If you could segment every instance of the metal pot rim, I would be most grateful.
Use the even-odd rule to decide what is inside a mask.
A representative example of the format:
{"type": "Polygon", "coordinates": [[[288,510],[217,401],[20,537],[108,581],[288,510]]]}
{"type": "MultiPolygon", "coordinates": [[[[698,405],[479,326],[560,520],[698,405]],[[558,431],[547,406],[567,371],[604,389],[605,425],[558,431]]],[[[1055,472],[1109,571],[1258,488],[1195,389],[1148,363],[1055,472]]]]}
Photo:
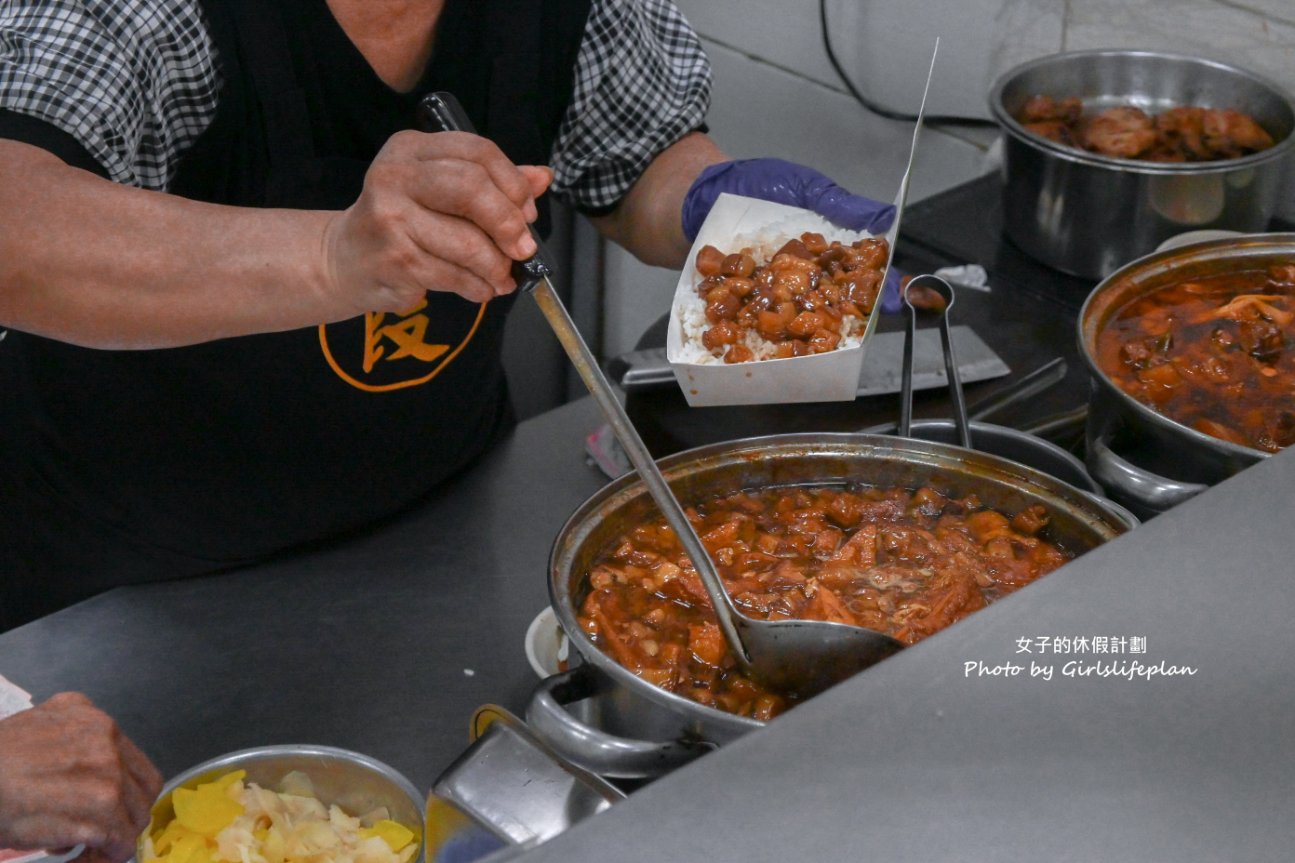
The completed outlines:
{"type": "MultiPolygon", "coordinates": [[[[1154,252],[1131,261],[1105,278],[1091,291],[1081,307],[1076,324],[1080,354],[1094,379],[1100,381],[1106,390],[1118,400],[1122,408],[1130,411],[1146,422],[1163,427],[1167,426],[1196,444],[1242,458],[1266,458],[1275,454],[1260,449],[1244,446],[1206,434],[1157,411],[1136,399],[1117,386],[1098,364],[1095,355],[1095,338],[1107,321],[1091,321],[1093,307],[1105,299],[1104,294],[1115,292],[1122,283],[1132,276],[1148,270],[1170,275],[1178,268],[1192,263],[1233,259],[1244,261],[1254,252],[1286,248],[1295,256],[1295,233],[1263,233],[1201,242],[1154,252]]],[[[1164,286],[1163,282],[1146,287],[1141,293],[1149,293],[1164,286]]]]}
{"type": "MultiPolygon", "coordinates": [[[[944,443],[885,435],[841,432],[802,432],[752,437],[704,445],[665,457],[657,461],[670,481],[672,472],[707,458],[724,455],[736,459],[748,452],[752,457],[772,447],[854,446],[879,453],[910,454],[905,460],[964,471],[972,463],[988,469],[999,479],[1010,480],[1048,495],[1051,501],[1065,504],[1088,515],[1094,529],[1105,532],[1104,543],[1130,528],[1127,511],[1039,470],[999,456],[944,443]]],[[[766,722],[722,711],[660,688],[628,671],[592,643],[575,619],[575,603],[559,571],[563,540],[600,509],[616,505],[612,501],[628,502],[642,483],[632,471],[612,481],[584,501],[566,521],[554,541],[549,562],[549,600],[561,626],[580,656],[617,684],[628,686],[635,694],[683,714],[746,731],[764,727],[766,722]]]]}
{"type": "Polygon", "coordinates": [[[1289,133],[1269,149],[1237,158],[1199,162],[1165,163],[1112,157],[1067,146],[1028,132],[1006,109],[1003,103],[1003,91],[1020,76],[1035,70],[1074,60],[1113,57],[1130,57],[1191,63],[1216,69],[1245,78],[1267,89],[1282,100],[1295,119],[1295,104],[1285,90],[1266,77],[1235,65],[1209,59],[1163,51],[1098,49],[1055,53],[1024,62],[1001,74],[990,88],[989,107],[994,118],[1003,130],[1021,142],[1072,163],[1139,174],[1172,176],[1216,173],[1260,165],[1285,156],[1295,143],[1295,132],[1289,133]]]}

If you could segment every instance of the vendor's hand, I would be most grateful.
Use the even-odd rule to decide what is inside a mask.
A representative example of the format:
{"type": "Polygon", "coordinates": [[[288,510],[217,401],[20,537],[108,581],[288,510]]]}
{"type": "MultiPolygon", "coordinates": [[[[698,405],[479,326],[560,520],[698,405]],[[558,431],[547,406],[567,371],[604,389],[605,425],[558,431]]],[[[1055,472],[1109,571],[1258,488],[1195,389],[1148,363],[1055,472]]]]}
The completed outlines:
{"type": "Polygon", "coordinates": [[[358,311],[404,311],[419,302],[428,290],[453,292],[479,303],[517,288],[509,272],[512,261],[528,259],[537,249],[527,227],[537,216],[535,201],[547,188],[553,175],[547,167],[516,166],[488,139],[461,132],[427,133],[408,131],[392,136],[367,171],[362,193],[356,203],[329,222],[323,242],[330,290],[345,293],[358,311]]]}
{"type": "Polygon", "coordinates": [[[685,198],[682,214],[684,232],[689,241],[693,240],[718,196],[724,192],[761,199],[814,211],[840,227],[877,234],[887,231],[894,219],[895,207],[850,193],[816,170],[779,159],[764,158],[720,163],[706,168],[692,185],[685,198]]]}
{"type": "Polygon", "coordinates": [[[119,863],[134,854],[137,835],[147,826],[150,807],[162,787],[162,777],[145,755],[122,733],[113,720],[78,693],[62,693],[37,706],[0,721],[0,847],[57,849],[85,843],[88,858],[119,863]]]}

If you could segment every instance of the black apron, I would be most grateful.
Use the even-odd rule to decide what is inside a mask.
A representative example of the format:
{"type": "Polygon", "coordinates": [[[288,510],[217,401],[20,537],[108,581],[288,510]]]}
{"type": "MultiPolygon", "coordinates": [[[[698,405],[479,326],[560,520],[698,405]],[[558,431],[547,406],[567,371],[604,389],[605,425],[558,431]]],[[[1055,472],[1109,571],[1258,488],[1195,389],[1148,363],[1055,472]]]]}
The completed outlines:
{"type": "MultiPolygon", "coordinates": [[[[5,549],[0,554],[0,628],[112,586],[219,571],[358,529],[407,506],[480,455],[512,421],[499,351],[510,296],[479,305],[442,292],[429,292],[426,304],[397,315],[372,314],[326,326],[153,351],[95,351],[14,332],[0,346],[0,375],[5,395],[0,411],[0,455],[5,549]]],[[[385,90],[328,12],[323,0],[209,0],[205,6],[224,81],[213,124],[186,154],[169,191],[187,197],[242,206],[343,209],[357,198],[368,165],[389,133],[413,126],[417,96],[434,89],[455,92],[478,129],[518,164],[545,164],[571,94],[574,61],[589,2],[447,0],[432,58],[419,86],[409,95],[385,90]],[[356,75],[337,75],[350,62],[356,75]]]]}

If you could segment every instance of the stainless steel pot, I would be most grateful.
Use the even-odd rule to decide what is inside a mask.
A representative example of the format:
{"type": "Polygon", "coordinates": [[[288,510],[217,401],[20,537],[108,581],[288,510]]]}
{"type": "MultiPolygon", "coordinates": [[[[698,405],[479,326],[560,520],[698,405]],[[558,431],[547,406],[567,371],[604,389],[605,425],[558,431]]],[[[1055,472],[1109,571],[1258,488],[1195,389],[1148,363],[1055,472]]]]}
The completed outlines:
{"type": "Polygon", "coordinates": [[[1088,469],[1112,498],[1144,518],[1163,512],[1222,480],[1268,457],[1270,453],[1212,437],[1163,415],[1123,392],[1097,364],[1096,339],[1109,320],[1130,302],[1161,287],[1190,279],[1295,261],[1295,234],[1260,234],[1171,248],[1133,261],[1101,282],[1086,299],[1078,319],[1079,348],[1090,373],[1092,390],[1086,436],[1088,469]]]}
{"type": "MultiPolygon", "coordinates": [[[[655,510],[642,484],[631,474],[610,483],[579,507],[557,536],[550,560],[549,599],[580,663],[571,671],[542,680],[526,713],[527,726],[566,759],[597,774],[639,778],[663,773],[763,725],[759,720],[726,713],[660,689],[629,672],[600,650],[577,623],[577,611],[586,591],[585,576],[595,559],[626,527],[655,517],[655,510]]],[[[1123,513],[1088,494],[1034,469],[992,455],[935,442],[878,435],[816,433],[761,437],[704,446],[659,461],[667,480],[684,503],[743,488],[860,483],[884,487],[929,485],[949,494],[964,495],[973,491],[989,506],[1010,512],[1040,502],[1052,513],[1047,538],[1076,553],[1083,552],[1125,531],[1129,525],[1123,513]]]]}
{"type": "MultiPolygon", "coordinates": [[[[1102,494],[1102,489],[1088,473],[1082,461],[1056,444],[1037,436],[1016,429],[972,420],[969,425],[975,449],[1026,465],[1092,494],[1102,494]]],[[[959,442],[955,421],[946,419],[913,420],[909,434],[915,438],[955,445],[959,442]]],[[[897,425],[892,423],[869,427],[863,432],[892,435],[897,433],[897,425]]]]}
{"type": "Polygon", "coordinates": [[[1277,85],[1241,68],[1197,58],[1146,51],[1087,51],[1057,54],[1027,62],[1003,74],[990,89],[990,110],[1003,131],[1003,220],[1005,234],[1025,252],[1056,269],[1087,278],[1102,278],[1127,262],[1152,251],[1165,239],[1188,230],[1212,228],[1252,232],[1265,230],[1274,213],[1284,168],[1295,142],[1295,101],[1277,85]],[[1237,159],[1209,162],[1162,164],[1113,158],[1070,148],[1029,133],[1015,118],[1027,99],[1036,94],[1080,97],[1089,111],[1129,103],[1153,113],[1181,104],[1236,109],[1252,115],[1278,143],[1268,150],[1237,159]]]}

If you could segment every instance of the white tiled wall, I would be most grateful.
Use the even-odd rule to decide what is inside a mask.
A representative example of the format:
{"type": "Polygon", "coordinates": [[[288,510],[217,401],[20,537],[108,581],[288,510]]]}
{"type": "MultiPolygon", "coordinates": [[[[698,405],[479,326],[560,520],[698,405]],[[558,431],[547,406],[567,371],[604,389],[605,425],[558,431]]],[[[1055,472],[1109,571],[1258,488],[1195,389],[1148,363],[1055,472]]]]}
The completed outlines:
{"type": "MultiPolygon", "coordinates": [[[[867,98],[897,111],[915,110],[933,44],[940,37],[940,54],[927,112],[988,118],[987,93],[999,74],[1030,58],[1060,51],[1112,47],[1163,50],[1212,58],[1251,69],[1295,93],[1295,0],[826,0],[832,45],[848,74],[867,98]]],[[[776,155],[816,167],[854,191],[887,201],[893,198],[908,149],[912,126],[869,114],[849,97],[826,58],[821,39],[818,0],[675,0],[705,41],[715,72],[715,103],[709,118],[713,137],[734,157],[776,155]]],[[[666,310],[676,274],[643,266],[615,248],[607,250],[605,270],[606,302],[600,349],[607,356],[632,348],[643,331],[666,310]]],[[[924,131],[909,201],[917,200],[977,176],[988,167],[985,150],[995,134],[945,127],[924,131]]],[[[1289,182],[1283,215],[1295,215],[1295,182],[1289,182]]]]}

